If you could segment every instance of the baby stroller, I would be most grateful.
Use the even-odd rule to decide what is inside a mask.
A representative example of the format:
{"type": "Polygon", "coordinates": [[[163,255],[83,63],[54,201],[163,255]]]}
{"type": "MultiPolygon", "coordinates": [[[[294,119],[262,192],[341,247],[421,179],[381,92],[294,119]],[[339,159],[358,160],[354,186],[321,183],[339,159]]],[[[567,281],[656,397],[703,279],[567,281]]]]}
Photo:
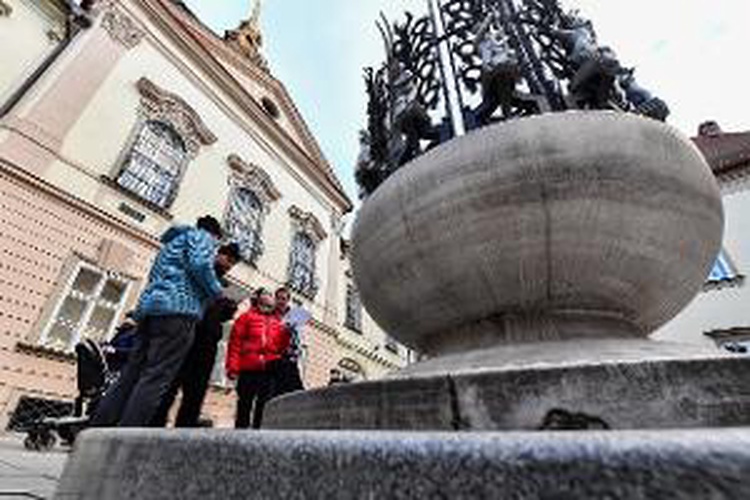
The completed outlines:
{"type": "Polygon", "coordinates": [[[55,446],[58,436],[63,445],[71,446],[80,432],[88,427],[90,417],[107,389],[115,382],[130,353],[135,347],[135,327],[128,325],[128,327],[121,327],[112,342],[102,346],[90,339],[84,339],[75,348],[77,364],[77,383],[78,395],[74,401],[72,415],[60,417],[43,417],[31,423],[26,430],[27,435],[23,443],[28,450],[43,451],[51,449],[55,446]]]}

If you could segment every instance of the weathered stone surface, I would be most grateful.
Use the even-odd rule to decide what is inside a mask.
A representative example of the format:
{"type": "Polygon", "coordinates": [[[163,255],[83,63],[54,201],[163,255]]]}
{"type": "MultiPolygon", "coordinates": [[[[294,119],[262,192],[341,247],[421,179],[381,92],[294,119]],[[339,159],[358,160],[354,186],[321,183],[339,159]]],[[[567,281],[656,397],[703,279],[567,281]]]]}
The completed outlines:
{"type": "Polygon", "coordinates": [[[323,389],[295,393],[290,399],[280,398],[267,404],[264,414],[264,423],[272,427],[292,429],[370,429],[393,430],[418,429],[451,429],[453,414],[450,382],[446,377],[427,379],[395,380],[384,386],[378,382],[356,384],[356,389],[351,385],[336,385],[323,389]]]}
{"type": "Polygon", "coordinates": [[[433,434],[421,433],[349,432],[115,431],[89,431],[83,435],[66,468],[56,496],[57,500],[176,499],[339,499],[364,498],[415,499],[433,498],[486,499],[738,499],[750,498],[750,429],[726,429],[693,431],[550,433],[465,433],[433,434]]]}
{"type": "Polygon", "coordinates": [[[475,367],[458,361],[455,371],[440,363],[434,372],[407,374],[410,378],[373,381],[288,395],[271,401],[266,408],[263,427],[279,429],[339,429],[470,430],[529,430],[538,428],[551,410],[560,409],[573,413],[582,413],[601,420],[614,429],[641,429],[750,426],[750,359],[738,356],[707,356],[698,349],[681,357],[654,357],[656,342],[640,341],[642,359],[633,359],[637,354],[633,347],[616,349],[610,345],[612,358],[605,357],[606,349],[585,344],[579,347],[588,354],[589,360],[574,362],[572,356],[566,363],[550,363],[540,356],[534,364],[527,355],[526,364],[509,362],[502,367],[502,357],[487,353],[497,364],[479,362],[475,367]]]}
{"type": "Polygon", "coordinates": [[[401,341],[421,351],[436,354],[465,351],[505,343],[576,338],[645,336],[679,312],[700,289],[720,246],[723,223],[721,200],[714,177],[697,149],[675,129],[659,122],[627,114],[603,112],[549,114],[487,127],[437,147],[394,174],[362,205],[353,232],[353,268],[364,305],[381,326],[401,341]]]}

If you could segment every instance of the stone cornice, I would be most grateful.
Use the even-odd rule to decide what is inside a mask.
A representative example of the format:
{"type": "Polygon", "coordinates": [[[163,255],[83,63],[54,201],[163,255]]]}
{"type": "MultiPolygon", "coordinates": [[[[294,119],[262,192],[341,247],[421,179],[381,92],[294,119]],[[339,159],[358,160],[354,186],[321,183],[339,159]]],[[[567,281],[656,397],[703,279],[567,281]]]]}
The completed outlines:
{"type": "Polygon", "coordinates": [[[150,246],[155,250],[161,247],[159,240],[145,231],[134,227],[130,224],[71,194],[66,192],[29,172],[21,166],[15,164],[4,158],[0,158],[0,174],[6,174],[18,182],[22,182],[38,190],[42,193],[80,210],[84,210],[89,215],[113,226],[137,241],[150,246]]]}
{"type": "MultiPolygon", "coordinates": [[[[352,203],[339,185],[326,174],[325,166],[288,135],[274,119],[269,116],[258,102],[253,99],[238,81],[208,48],[206,38],[185,24],[185,16],[165,0],[132,0],[139,4],[153,21],[155,25],[161,28],[180,44],[192,61],[210,76],[242,109],[252,121],[256,124],[277,144],[298,163],[304,173],[310,176],[317,184],[343,212],[349,212],[353,207],[352,203]]],[[[262,71],[256,68],[254,76],[262,75],[262,71]]],[[[267,82],[277,82],[271,77],[266,75],[267,82]]],[[[281,106],[285,107],[285,99],[280,99],[281,106]]],[[[263,81],[264,76],[259,76],[258,80],[263,81]]]]}
{"type": "Polygon", "coordinates": [[[725,329],[721,329],[704,332],[704,335],[716,341],[731,340],[741,340],[750,339],[750,327],[743,326],[741,327],[737,327],[725,329]]]}
{"type": "Polygon", "coordinates": [[[731,194],[738,192],[747,190],[750,186],[750,162],[744,166],[716,174],[717,181],[721,189],[722,195],[731,194]]]}

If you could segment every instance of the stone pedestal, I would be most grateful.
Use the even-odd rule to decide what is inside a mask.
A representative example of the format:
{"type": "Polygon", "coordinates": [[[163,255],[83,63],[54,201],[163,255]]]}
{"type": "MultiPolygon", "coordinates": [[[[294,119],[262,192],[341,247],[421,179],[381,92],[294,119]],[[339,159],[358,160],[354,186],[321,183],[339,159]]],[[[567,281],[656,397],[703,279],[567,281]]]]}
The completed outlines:
{"type": "Polygon", "coordinates": [[[651,342],[646,336],[675,315],[698,293],[718,252],[724,225],[720,193],[709,167],[691,142],[666,124],[626,114],[607,112],[571,112],[536,116],[481,129],[428,152],[394,174],[362,205],[353,232],[353,267],[363,301],[371,315],[396,338],[434,358],[403,369],[389,379],[286,396],[267,405],[265,425],[272,428],[297,429],[531,430],[539,428],[552,412],[583,416],[614,429],[682,428],[750,425],[750,391],[745,388],[750,361],[719,353],[717,348],[651,342]]]}
{"type": "Polygon", "coordinates": [[[486,351],[484,359],[474,359],[474,366],[461,355],[436,360],[423,366],[415,366],[416,374],[406,370],[389,379],[333,387],[292,394],[270,401],[265,410],[264,427],[274,429],[373,429],[449,431],[454,430],[490,431],[534,430],[542,428],[554,412],[585,417],[583,423],[570,425],[577,429],[598,428],[604,423],[610,429],[662,429],[737,426],[750,426],[750,359],[692,347],[645,341],[591,341],[577,346],[587,351],[587,362],[566,360],[566,343],[545,345],[532,364],[532,349],[541,349],[536,344],[502,348],[502,352],[486,351]],[[514,355],[526,362],[514,361],[514,355]]]}
{"type": "Polygon", "coordinates": [[[565,433],[423,433],[361,432],[104,431],[85,432],[70,460],[57,492],[56,500],[181,499],[380,499],[604,499],[615,500],[664,499],[739,499],[750,498],[750,430],[724,429],[710,431],[632,431],[565,433]]]}

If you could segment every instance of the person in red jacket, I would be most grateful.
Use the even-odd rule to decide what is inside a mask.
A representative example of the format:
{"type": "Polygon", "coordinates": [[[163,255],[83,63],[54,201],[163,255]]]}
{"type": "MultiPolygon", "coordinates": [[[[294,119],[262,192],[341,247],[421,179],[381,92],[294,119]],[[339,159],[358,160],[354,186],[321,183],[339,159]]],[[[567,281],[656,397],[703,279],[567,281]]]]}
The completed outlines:
{"type": "Polygon", "coordinates": [[[231,332],[226,359],[226,367],[227,377],[231,380],[237,380],[236,389],[238,397],[235,428],[241,429],[250,427],[252,409],[252,428],[260,428],[264,405],[272,395],[274,379],[282,356],[290,346],[290,333],[275,312],[275,297],[270,291],[260,288],[254,292],[251,308],[236,320],[231,332]]]}

